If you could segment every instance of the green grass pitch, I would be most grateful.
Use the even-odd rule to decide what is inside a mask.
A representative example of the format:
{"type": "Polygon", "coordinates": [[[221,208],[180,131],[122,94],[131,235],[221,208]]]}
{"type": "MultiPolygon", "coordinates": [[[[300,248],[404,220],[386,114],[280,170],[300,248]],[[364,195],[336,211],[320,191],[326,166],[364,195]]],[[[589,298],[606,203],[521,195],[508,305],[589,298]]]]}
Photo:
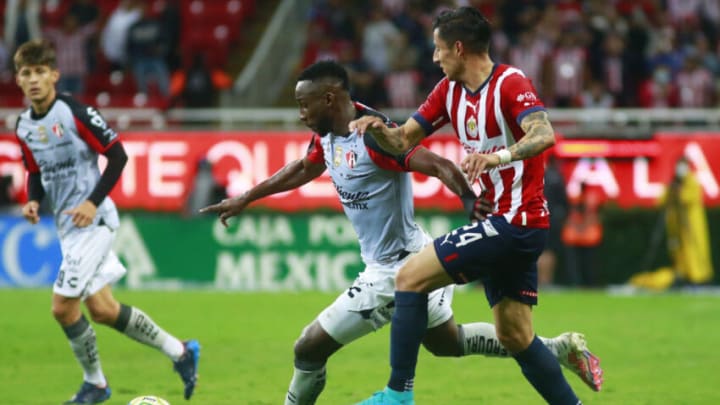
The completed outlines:
{"type": "MultiPolygon", "coordinates": [[[[718,374],[720,331],[720,296],[659,295],[626,297],[594,292],[542,293],[540,306],[535,309],[535,327],[539,334],[551,336],[570,329],[585,332],[592,350],[601,357],[606,380],[602,393],[592,393],[574,374],[565,374],[585,404],[720,404],[720,390],[718,374]]],[[[121,301],[142,308],[162,326],[181,338],[197,337],[203,345],[200,366],[200,381],[191,404],[281,404],[292,372],[292,346],[302,327],[335,298],[335,294],[311,293],[245,294],[198,291],[182,292],[135,292],[119,290],[115,296],[121,301]]],[[[63,334],[50,315],[50,291],[28,290],[0,290],[0,336],[0,404],[57,404],[68,398],[79,386],[82,376],[63,334]]],[[[542,404],[541,399],[524,379],[514,360],[476,357],[434,358],[421,350],[416,386],[416,399],[418,404],[542,404]]],[[[114,393],[108,404],[125,404],[136,396],[151,394],[163,397],[175,405],[183,403],[180,379],[172,370],[170,361],[158,352],[138,344],[109,328],[97,327],[101,361],[114,393]]],[[[350,404],[383,387],[387,380],[389,327],[353,343],[336,354],[328,364],[328,384],[318,404],[350,404]]],[[[457,321],[490,320],[491,313],[480,290],[457,292],[454,305],[457,321]]]]}

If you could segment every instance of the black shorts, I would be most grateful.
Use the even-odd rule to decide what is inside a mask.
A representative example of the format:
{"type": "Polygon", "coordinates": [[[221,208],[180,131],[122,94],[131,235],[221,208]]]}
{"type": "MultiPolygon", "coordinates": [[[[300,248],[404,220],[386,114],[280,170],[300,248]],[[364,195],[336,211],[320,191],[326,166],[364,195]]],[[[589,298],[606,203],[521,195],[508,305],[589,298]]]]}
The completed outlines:
{"type": "Polygon", "coordinates": [[[477,280],[483,281],[488,302],[492,307],[505,296],[530,305],[537,305],[537,259],[545,247],[548,233],[548,229],[520,227],[510,224],[501,216],[493,216],[481,222],[477,222],[460,227],[434,240],[435,251],[446,272],[458,285],[477,280]]]}

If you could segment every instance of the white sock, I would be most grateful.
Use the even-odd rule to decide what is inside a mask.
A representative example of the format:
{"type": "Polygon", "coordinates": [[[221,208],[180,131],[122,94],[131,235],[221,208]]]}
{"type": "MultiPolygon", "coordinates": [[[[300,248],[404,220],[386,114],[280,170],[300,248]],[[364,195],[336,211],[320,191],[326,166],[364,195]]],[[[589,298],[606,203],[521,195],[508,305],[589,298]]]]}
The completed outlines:
{"type": "Polygon", "coordinates": [[[137,341],[155,348],[159,349],[174,361],[177,361],[183,354],[185,349],[182,342],[162,329],[146,314],[140,309],[121,304],[121,308],[120,313],[114,327],[118,330],[137,341]]]}
{"type": "Polygon", "coordinates": [[[293,376],[284,403],[286,405],[313,405],[324,388],[326,381],[326,369],[324,365],[320,368],[315,370],[303,370],[295,366],[293,376]]]}
{"type": "Polygon", "coordinates": [[[495,328],[493,324],[481,322],[465,324],[460,325],[460,341],[463,355],[469,355],[478,354],[490,357],[507,357],[512,356],[499,342],[495,328]]]}
{"type": "Polygon", "coordinates": [[[102,387],[107,386],[107,381],[102,371],[96,340],[96,335],[94,330],[87,320],[84,315],[75,323],[63,328],[75,356],[82,368],[84,381],[102,387]]]}
{"type": "Polygon", "coordinates": [[[537,336],[540,341],[547,347],[556,358],[558,357],[558,350],[555,339],[553,338],[548,338],[540,336],[537,336]]]}
{"type": "MultiPolygon", "coordinates": [[[[511,357],[512,355],[508,350],[504,348],[497,338],[497,335],[494,324],[479,322],[460,325],[460,343],[463,350],[463,355],[469,355],[478,354],[490,357],[511,357]]],[[[551,338],[538,336],[541,342],[557,357],[558,353],[555,341],[551,338]]]]}

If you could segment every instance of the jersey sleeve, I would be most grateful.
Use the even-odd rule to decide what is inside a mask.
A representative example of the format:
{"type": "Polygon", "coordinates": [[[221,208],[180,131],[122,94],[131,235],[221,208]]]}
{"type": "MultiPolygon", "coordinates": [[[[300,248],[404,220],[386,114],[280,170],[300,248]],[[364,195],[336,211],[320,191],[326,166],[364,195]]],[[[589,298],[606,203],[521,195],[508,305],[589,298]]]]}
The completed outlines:
{"type": "Polygon", "coordinates": [[[397,171],[412,171],[409,167],[409,159],[416,151],[421,146],[417,145],[400,155],[394,155],[382,149],[372,135],[367,133],[363,135],[363,140],[367,151],[372,161],[379,167],[386,170],[397,171]]]}
{"type": "Polygon", "coordinates": [[[324,155],[322,145],[320,141],[320,137],[316,134],[313,134],[313,137],[310,142],[307,149],[306,158],[313,163],[318,164],[324,164],[324,155]]]}
{"type": "Polygon", "coordinates": [[[93,107],[82,104],[75,100],[66,96],[62,98],[71,108],[78,133],[83,140],[94,150],[104,154],[113,144],[119,140],[118,135],[107,123],[98,110],[93,107]]]}
{"type": "Polygon", "coordinates": [[[412,116],[422,127],[428,136],[449,122],[450,118],[447,112],[446,101],[449,85],[448,79],[444,77],[435,87],[420,107],[412,116]]]}
{"type": "Polygon", "coordinates": [[[536,90],[529,79],[519,74],[511,74],[503,81],[501,89],[501,106],[502,110],[508,113],[505,119],[513,119],[519,125],[523,118],[529,114],[536,111],[545,110],[545,106],[538,96],[536,90]]]}

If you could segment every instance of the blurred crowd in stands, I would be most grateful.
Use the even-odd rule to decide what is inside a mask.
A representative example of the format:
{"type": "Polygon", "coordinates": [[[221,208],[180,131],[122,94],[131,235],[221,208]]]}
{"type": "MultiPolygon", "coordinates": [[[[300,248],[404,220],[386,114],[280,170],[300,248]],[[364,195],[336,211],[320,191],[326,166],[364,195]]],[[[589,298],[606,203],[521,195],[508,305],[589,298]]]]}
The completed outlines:
{"type": "Polygon", "coordinates": [[[432,18],[445,9],[457,5],[467,5],[479,8],[494,25],[491,53],[496,62],[512,64],[522,69],[531,78],[547,106],[592,108],[631,107],[655,108],[662,107],[706,108],[717,106],[720,101],[720,0],[394,0],[317,0],[310,16],[309,35],[303,66],[318,60],[332,58],[345,64],[351,72],[356,98],[376,107],[416,108],[443,74],[432,63],[432,18]]]}
{"type": "Polygon", "coordinates": [[[213,106],[215,90],[230,86],[230,80],[223,69],[227,61],[229,50],[238,43],[242,25],[254,12],[255,0],[0,0],[0,21],[3,25],[0,41],[0,107],[14,107],[23,105],[22,95],[13,82],[12,56],[17,46],[30,39],[45,38],[56,45],[58,67],[62,75],[57,90],[71,92],[87,102],[102,107],[166,107],[172,104],[196,107],[213,106]]]}

